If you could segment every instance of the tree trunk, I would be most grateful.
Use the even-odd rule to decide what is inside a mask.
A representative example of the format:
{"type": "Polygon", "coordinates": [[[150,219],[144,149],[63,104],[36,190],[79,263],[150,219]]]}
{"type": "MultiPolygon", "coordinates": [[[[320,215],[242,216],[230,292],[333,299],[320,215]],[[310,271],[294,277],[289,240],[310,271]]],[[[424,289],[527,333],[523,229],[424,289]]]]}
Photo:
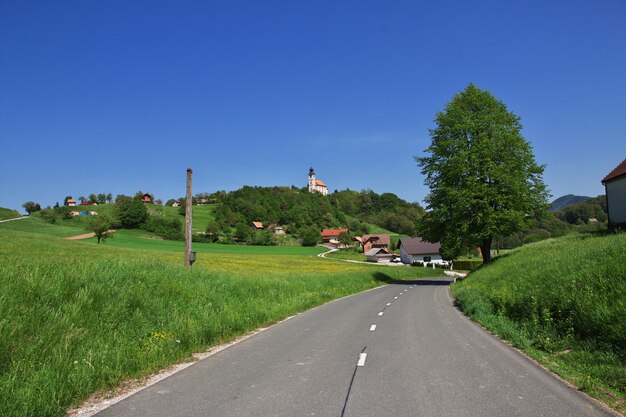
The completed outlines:
{"type": "Polygon", "coordinates": [[[487,264],[491,263],[491,252],[490,254],[492,240],[493,239],[489,238],[484,240],[480,246],[481,251],[483,260],[483,264],[487,264]]]}

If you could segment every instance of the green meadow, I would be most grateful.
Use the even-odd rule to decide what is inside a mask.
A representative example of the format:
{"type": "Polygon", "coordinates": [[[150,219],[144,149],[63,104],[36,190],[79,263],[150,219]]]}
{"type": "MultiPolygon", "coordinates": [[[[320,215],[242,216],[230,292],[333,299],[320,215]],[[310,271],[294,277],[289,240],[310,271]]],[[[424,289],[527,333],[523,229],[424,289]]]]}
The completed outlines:
{"type": "Polygon", "coordinates": [[[60,416],[95,393],[112,389],[123,381],[148,375],[164,367],[188,359],[191,355],[330,300],[398,280],[432,275],[434,271],[417,268],[394,268],[338,262],[317,257],[320,249],[296,247],[260,247],[207,244],[194,244],[198,259],[191,270],[183,267],[182,244],[145,237],[141,232],[121,231],[99,246],[92,241],[71,241],[63,238],[85,232],[82,228],[49,224],[34,218],[0,224],[0,416],[60,416]]]}
{"type": "Polygon", "coordinates": [[[588,393],[604,401],[622,413],[626,410],[626,269],[626,233],[607,236],[573,235],[526,245],[501,256],[492,264],[472,272],[467,279],[452,286],[452,291],[457,303],[469,316],[522,350],[553,371],[588,393]]]}

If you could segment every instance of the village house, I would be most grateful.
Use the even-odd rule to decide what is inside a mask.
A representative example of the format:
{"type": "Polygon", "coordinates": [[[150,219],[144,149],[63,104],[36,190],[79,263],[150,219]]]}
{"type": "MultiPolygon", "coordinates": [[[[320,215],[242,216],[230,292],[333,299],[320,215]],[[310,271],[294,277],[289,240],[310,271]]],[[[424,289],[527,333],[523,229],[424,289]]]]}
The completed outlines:
{"type": "Polygon", "coordinates": [[[67,200],[67,206],[76,206],[76,201],[73,199],[71,198],[67,200]]]}
{"type": "Polygon", "coordinates": [[[267,229],[274,232],[274,234],[279,235],[284,235],[286,234],[282,226],[280,226],[276,224],[272,224],[268,226],[267,229]]]}
{"type": "Polygon", "coordinates": [[[424,263],[431,262],[442,261],[442,258],[440,254],[440,243],[432,243],[423,241],[420,237],[415,237],[413,238],[401,238],[398,243],[398,247],[400,254],[401,262],[405,264],[412,265],[413,263],[420,262],[424,263]]]}
{"type": "Polygon", "coordinates": [[[152,202],[152,197],[148,194],[144,194],[142,198],[142,201],[146,204],[151,204],[152,202]]]}
{"type": "Polygon", "coordinates": [[[263,224],[262,222],[254,221],[250,224],[252,224],[252,228],[255,230],[263,230],[264,228],[263,224]]]}
{"type": "Polygon", "coordinates": [[[321,235],[323,243],[327,243],[337,245],[339,242],[339,236],[343,233],[347,233],[350,231],[347,229],[324,229],[321,233],[321,235]]]}
{"type": "Polygon", "coordinates": [[[366,256],[367,261],[372,262],[387,262],[391,261],[394,255],[389,253],[388,249],[381,247],[376,247],[378,248],[373,248],[363,254],[366,256]]]}
{"type": "Polygon", "coordinates": [[[607,205],[609,229],[626,228],[626,158],[621,163],[602,179],[602,183],[605,187],[605,192],[607,205]]]}
{"type": "Polygon", "coordinates": [[[180,207],[181,205],[182,204],[178,201],[176,200],[170,205],[173,207],[180,207]]]}
{"type": "Polygon", "coordinates": [[[325,196],[328,195],[328,188],[325,183],[320,180],[316,179],[316,175],[312,166],[309,171],[308,187],[308,191],[312,193],[313,192],[318,192],[325,196]]]}
{"type": "Polygon", "coordinates": [[[355,237],[355,240],[358,241],[363,249],[363,253],[367,252],[374,248],[383,248],[388,251],[390,243],[390,236],[387,234],[369,234],[361,237],[355,237]]]}

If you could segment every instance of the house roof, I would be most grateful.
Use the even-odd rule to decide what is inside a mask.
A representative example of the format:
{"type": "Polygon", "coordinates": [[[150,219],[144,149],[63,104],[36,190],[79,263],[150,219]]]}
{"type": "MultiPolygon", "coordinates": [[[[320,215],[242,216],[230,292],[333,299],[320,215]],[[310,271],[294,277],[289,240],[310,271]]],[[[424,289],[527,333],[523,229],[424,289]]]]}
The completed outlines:
{"type": "Polygon", "coordinates": [[[402,238],[399,240],[398,247],[402,246],[409,255],[434,254],[439,253],[440,249],[440,243],[432,243],[423,241],[419,236],[414,238],[402,238]]]}
{"type": "Polygon", "coordinates": [[[361,238],[363,244],[368,243],[366,242],[371,241],[373,244],[388,245],[390,244],[390,236],[387,234],[367,234],[369,235],[365,235],[361,238]]]}
{"type": "Polygon", "coordinates": [[[327,187],[325,183],[320,180],[315,180],[315,184],[318,186],[320,186],[327,187]]]}
{"type": "Polygon", "coordinates": [[[365,251],[365,255],[368,256],[385,255],[389,255],[389,252],[384,248],[373,248],[366,252],[365,251]]]}
{"type": "Polygon", "coordinates": [[[342,233],[348,233],[349,229],[324,229],[321,233],[322,238],[323,237],[337,237],[342,233]]]}
{"type": "Polygon", "coordinates": [[[252,224],[255,228],[259,229],[263,229],[263,223],[261,222],[253,221],[252,224]]]}
{"type": "Polygon", "coordinates": [[[603,178],[601,182],[604,184],[619,177],[626,175],[626,159],[624,159],[618,166],[611,171],[608,175],[603,178]]]}
{"type": "Polygon", "coordinates": [[[75,200],[70,198],[70,199],[67,200],[67,203],[75,203],[76,201],[75,200]]]}

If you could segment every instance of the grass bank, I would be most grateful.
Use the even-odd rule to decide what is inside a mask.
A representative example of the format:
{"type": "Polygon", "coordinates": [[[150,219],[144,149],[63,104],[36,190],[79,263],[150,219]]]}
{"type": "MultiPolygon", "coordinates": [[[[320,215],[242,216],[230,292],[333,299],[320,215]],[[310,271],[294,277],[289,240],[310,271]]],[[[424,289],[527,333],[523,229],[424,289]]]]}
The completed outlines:
{"type": "Polygon", "coordinates": [[[14,210],[9,209],[0,207],[0,220],[5,220],[22,217],[21,216],[21,214],[14,210]]]}
{"type": "Polygon", "coordinates": [[[626,234],[598,237],[583,235],[573,235],[527,245],[500,257],[493,264],[475,271],[465,280],[452,286],[452,292],[458,304],[469,316],[508,341],[584,391],[604,401],[623,413],[626,396],[626,315],[626,234]]]}
{"type": "Polygon", "coordinates": [[[192,354],[288,316],[336,298],[374,287],[393,280],[416,277],[431,272],[408,268],[389,268],[328,261],[312,255],[288,255],[215,253],[199,251],[197,262],[191,270],[182,267],[181,254],[166,250],[146,250],[109,246],[117,237],[100,245],[65,240],[58,236],[15,230],[1,224],[0,229],[0,416],[61,416],[69,407],[77,405],[93,393],[111,388],[125,379],[139,377],[185,359],[192,354]]]}

